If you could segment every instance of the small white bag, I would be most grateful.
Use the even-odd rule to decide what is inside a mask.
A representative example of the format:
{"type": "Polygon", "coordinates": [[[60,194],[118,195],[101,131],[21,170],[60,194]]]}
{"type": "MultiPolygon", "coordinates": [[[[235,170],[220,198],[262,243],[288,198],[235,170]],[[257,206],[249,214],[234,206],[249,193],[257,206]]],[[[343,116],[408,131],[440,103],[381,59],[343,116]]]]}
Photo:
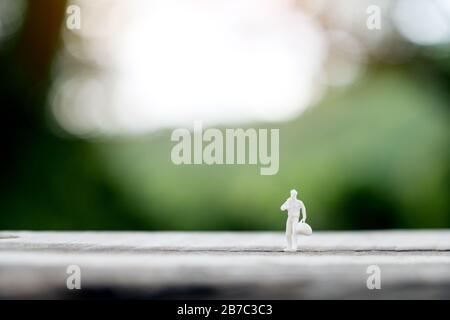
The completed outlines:
{"type": "Polygon", "coordinates": [[[312,234],[312,228],[305,222],[299,222],[296,227],[296,233],[300,235],[306,235],[308,236],[312,234]]]}

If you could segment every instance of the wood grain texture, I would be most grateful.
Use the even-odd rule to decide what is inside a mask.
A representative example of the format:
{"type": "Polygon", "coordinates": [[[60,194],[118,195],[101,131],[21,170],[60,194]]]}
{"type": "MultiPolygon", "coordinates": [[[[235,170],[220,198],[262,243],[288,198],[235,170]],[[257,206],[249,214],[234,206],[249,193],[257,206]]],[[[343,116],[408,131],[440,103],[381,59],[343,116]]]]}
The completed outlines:
{"type": "Polygon", "coordinates": [[[299,253],[283,253],[284,237],[282,232],[25,232],[0,232],[0,298],[195,298],[218,299],[222,298],[277,299],[346,298],[369,299],[390,298],[450,299],[450,230],[421,230],[414,231],[326,232],[316,232],[310,237],[299,237],[299,253]],[[82,275],[82,290],[68,290],[66,286],[67,267],[74,264],[80,266],[82,275]],[[368,275],[366,271],[369,265],[378,265],[381,269],[381,290],[368,290],[366,284],[368,275]]]}

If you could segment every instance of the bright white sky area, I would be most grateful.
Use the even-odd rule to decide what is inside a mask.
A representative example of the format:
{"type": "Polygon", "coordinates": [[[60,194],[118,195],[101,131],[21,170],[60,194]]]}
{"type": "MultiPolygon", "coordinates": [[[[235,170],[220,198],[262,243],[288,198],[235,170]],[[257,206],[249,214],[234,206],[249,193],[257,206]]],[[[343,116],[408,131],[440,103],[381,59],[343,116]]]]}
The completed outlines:
{"type": "MultiPolygon", "coordinates": [[[[357,22],[365,29],[366,7],[373,2],[356,0],[334,1],[333,5],[348,9],[345,16],[342,10],[331,11],[330,1],[305,1],[308,5],[289,0],[104,0],[79,0],[73,3],[80,5],[82,12],[82,28],[78,31],[63,30],[64,49],[54,69],[56,80],[52,96],[52,109],[58,122],[69,132],[80,135],[139,134],[169,127],[191,127],[194,120],[201,120],[207,125],[232,124],[256,121],[277,121],[291,118],[299,114],[321,95],[324,83],[348,84],[355,80],[363,69],[364,46],[344,28],[357,22]],[[324,15],[335,22],[336,30],[326,30],[322,27],[324,15]],[[329,70],[338,70],[338,75],[323,72],[330,59],[334,64],[329,70]]],[[[387,1],[374,1],[396,18],[397,27],[410,41],[425,44],[445,40],[449,35],[449,17],[439,20],[443,11],[429,6],[422,0],[412,1],[427,10],[435,24],[419,23],[423,27],[416,31],[418,24],[412,24],[409,17],[417,15],[417,8],[401,0],[393,11],[387,1]]],[[[450,1],[434,1],[448,9],[450,1]]]]}

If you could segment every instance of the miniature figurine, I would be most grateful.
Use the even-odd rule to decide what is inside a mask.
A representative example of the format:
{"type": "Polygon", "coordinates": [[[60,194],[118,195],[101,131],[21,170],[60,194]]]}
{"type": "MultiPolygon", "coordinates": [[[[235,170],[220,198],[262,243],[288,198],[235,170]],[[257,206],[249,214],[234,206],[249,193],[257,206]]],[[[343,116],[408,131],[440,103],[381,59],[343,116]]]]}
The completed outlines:
{"type": "Polygon", "coordinates": [[[297,191],[294,189],[290,191],[290,196],[281,207],[282,212],[283,211],[287,210],[288,216],[286,224],[286,241],[287,245],[284,251],[295,252],[297,249],[297,240],[296,236],[299,231],[303,234],[308,234],[307,228],[312,229],[305,223],[306,217],[306,209],[302,201],[297,199],[297,191]],[[306,232],[307,233],[303,233],[301,230],[298,230],[298,225],[307,225],[306,232]],[[302,214],[302,219],[299,224],[300,211],[302,214]]]}

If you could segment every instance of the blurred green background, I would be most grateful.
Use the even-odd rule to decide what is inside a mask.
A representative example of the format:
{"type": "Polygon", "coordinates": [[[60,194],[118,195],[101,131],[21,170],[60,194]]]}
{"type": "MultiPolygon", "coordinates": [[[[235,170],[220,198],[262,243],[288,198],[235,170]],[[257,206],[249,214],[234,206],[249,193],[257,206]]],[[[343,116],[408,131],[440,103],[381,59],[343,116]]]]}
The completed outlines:
{"type": "MultiPolygon", "coordinates": [[[[171,130],[162,128],[156,131],[134,135],[77,135],[63,128],[52,113],[49,96],[57,78],[55,69],[64,67],[70,63],[60,58],[64,49],[61,40],[67,2],[58,0],[24,1],[0,0],[0,91],[2,164],[1,168],[0,229],[58,230],[280,230],[284,228],[284,217],[279,208],[292,188],[296,188],[308,211],[308,222],[316,229],[450,228],[450,58],[449,41],[424,45],[411,41],[395,31],[389,31],[389,50],[380,53],[378,49],[367,54],[364,73],[355,81],[343,87],[328,86],[326,92],[299,115],[282,122],[248,123],[240,126],[246,128],[280,128],[280,170],[276,176],[260,176],[256,166],[175,166],[170,160],[171,130]],[[397,49],[402,47],[413,55],[397,60],[397,49]]],[[[79,60],[71,68],[87,70],[95,69],[79,60]]],[[[337,28],[322,16],[323,28],[337,28]]],[[[299,6],[307,11],[307,6],[300,1],[299,6]]]]}

